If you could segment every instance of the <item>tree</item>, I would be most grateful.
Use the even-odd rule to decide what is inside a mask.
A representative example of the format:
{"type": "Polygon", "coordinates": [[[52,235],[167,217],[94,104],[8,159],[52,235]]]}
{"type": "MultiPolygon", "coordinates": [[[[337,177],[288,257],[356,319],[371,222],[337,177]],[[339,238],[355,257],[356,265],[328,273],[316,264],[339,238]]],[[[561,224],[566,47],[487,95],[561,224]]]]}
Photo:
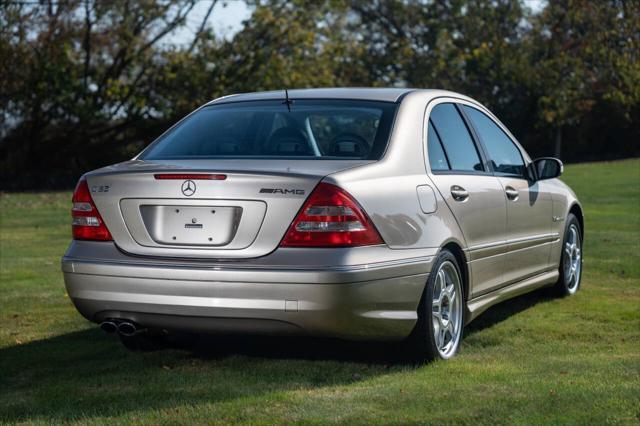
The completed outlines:
{"type": "Polygon", "coordinates": [[[156,118],[169,119],[162,114],[167,107],[162,96],[155,91],[155,85],[164,71],[165,58],[157,47],[160,41],[182,24],[197,0],[122,2],[107,2],[92,0],[61,2],[50,0],[37,5],[26,2],[9,2],[0,7],[0,52],[2,56],[0,105],[4,120],[1,124],[2,177],[9,179],[18,169],[25,179],[29,176],[41,183],[51,176],[47,171],[53,168],[68,176],[73,176],[93,165],[118,160],[125,155],[129,144],[114,144],[114,140],[141,141],[156,118]]]}
{"type": "Polygon", "coordinates": [[[605,104],[621,113],[625,120],[630,121],[640,102],[640,52],[640,3],[619,1],[558,0],[549,2],[548,6],[532,20],[533,28],[527,41],[527,49],[531,55],[530,68],[533,72],[532,84],[538,100],[538,127],[552,127],[555,134],[555,156],[561,157],[563,130],[582,125],[598,105],[605,104]]]}
{"type": "Polygon", "coordinates": [[[523,81],[526,56],[522,49],[522,39],[526,28],[521,24],[529,16],[518,0],[502,0],[493,2],[452,0],[446,1],[409,2],[395,0],[377,0],[373,2],[363,2],[351,0],[349,4],[356,18],[353,22],[353,32],[358,34],[366,44],[361,63],[364,69],[370,70],[369,78],[374,84],[446,89],[470,94],[491,108],[510,124],[518,124],[519,120],[530,108],[527,85],[523,81]]]}
{"type": "Polygon", "coordinates": [[[640,3],[620,0],[551,0],[536,14],[526,8],[523,0],[249,0],[253,13],[231,40],[218,38],[207,22],[219,0],[210,0],[192,38],[181,46],[164,43],[168,35],[183,27],[197,0],[122,1],[80,0],[0,1],[0,180],[3,187],[69,186],[82,172],[130,157],[183,115],[212,98],[239,92],[327,86],[386,86],[443,88],[465,93],[489,106],[509,127],[532,155],[550,155],[554,150],[550,141],[555,137],[557,154],[570,161],[640,155],[640,31],[640,3]]]}
{"type": "Polygon", "coordinates": [[[246,23],[244,29],[231,40],[223,44],[218,53],[216,47],[204,53],[221,58],[211,75],[217,85],[224,86],[227,93],[266,90],[281,90],[285,88],[293,88],[339,86],[345,84],[345,80],[339,77],[338,69],[347,59],[343,49],[344,45],[340,25],[341,16],[335,12],[343,10],[334,3],[326,2],[284,1],[278,0],[265,3],[258,3],[253,12],[251,20],[246,23]]]}

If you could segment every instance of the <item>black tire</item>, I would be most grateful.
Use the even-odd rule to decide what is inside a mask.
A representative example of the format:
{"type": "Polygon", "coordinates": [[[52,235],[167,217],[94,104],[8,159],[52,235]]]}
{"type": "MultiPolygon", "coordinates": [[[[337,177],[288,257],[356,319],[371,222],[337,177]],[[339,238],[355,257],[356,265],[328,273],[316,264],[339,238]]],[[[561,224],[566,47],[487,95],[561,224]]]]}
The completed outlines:
{"type": "MultiPolygon", "coordinates": [[[[419,360],[429,361],[439,359],[449,359],[457,353],[462,338],[466,306],[465,302],[463,276],[460,271],[460,267],[456,258],[450,251],[444,249],[435,259],[428,279],[423,294],[418,310],[418,322],[408,341],[411,353],[419,360]],[[445,266],[451,272],[455,271],[458,280],[456,313],[457,333],[456,337],[450,334],[452,343],[446,354],[439,348],[436,339],[436,321],[440,325],[440,320],[434,319],[434,298],[441,294],[441,290],[436,290],[436,286],[440,289],[438,273],[445,266]],[[439,295],[433,294],[437,291],[439,295]]],[[[443,341],[447,340],[443,337],[443,341]]]]}
{"type": "MultiPolygon", "coordinates": [[[[582,277],[582,268],[583,260],[582,249],[583,235],[579,220],[572,212],[567,216],[561,251],[561,255],[559,267],[559,278],[555,286],[556,293],[561,296],[567,296],[575,294],[579,290],[582,277]],[[577,261],[579,265],[576,273],[572,274],[570,270],[567,266],[568,262],[574,262],[576,257],[570,257],[566,245],[572,241],[574,231],[577,232],[577,239],[578,243],[577,247],[579,259],[577,261]]],[[[575,256],[575,251],[573,251],[571,256],[575,256]]]]}

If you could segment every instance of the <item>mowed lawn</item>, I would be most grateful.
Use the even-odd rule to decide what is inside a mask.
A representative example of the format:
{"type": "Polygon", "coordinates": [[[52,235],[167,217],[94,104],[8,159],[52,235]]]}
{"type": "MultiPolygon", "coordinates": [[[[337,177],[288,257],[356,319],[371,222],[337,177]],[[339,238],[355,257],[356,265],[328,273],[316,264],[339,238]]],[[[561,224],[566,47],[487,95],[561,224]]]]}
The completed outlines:
{"type": "Polygon", "coordinates": [[[107,336],[77,313],[65,293],[59,261],[69,241],[70,193],[1,194],[0,252],[0,422],[50,423],[72,422],[114,424],[237,423],[322,423],[533,424],[636,424],[640,423],[640,160],[566,166],[563,178],[577,192],[586,210],[585,262],[582,289],[575,297],[558,299],[543,290],[497,305],[468,326],[459,356],[447,362],[414,365],[396,361],[399,345],[357,344],[318,339],[212,338],[183,349],[172,349],[151,353],[128,353],[113,336],[107,336]]]}

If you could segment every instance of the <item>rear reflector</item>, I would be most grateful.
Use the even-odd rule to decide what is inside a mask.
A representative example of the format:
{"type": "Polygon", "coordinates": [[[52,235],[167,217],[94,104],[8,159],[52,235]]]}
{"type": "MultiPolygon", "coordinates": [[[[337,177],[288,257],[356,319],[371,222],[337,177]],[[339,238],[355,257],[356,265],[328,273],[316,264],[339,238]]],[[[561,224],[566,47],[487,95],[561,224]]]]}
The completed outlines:
{"type": "Polygon", "coordinates": [[[72,210],[72,232],[74,240],[111,241],[112,237],[109,231],[99,213],[91,197],[87,182],[85,178],[81,178],[77,185],[72,198],[73,205],[72,210]]]}
{"type": "Polygon", "coordinates": [[[155,180],[226,180],[227,175],[223,174],[154,174],[155,180]]]}
{"type": "Polygon", "coordinates": [[[294,220],[281,243],[282,247],[348,247],[383,244],[381,237],[364,211],[352,197],[344,190],[334,185],[326,183],[320,183],[311,194],[294,220]]]}

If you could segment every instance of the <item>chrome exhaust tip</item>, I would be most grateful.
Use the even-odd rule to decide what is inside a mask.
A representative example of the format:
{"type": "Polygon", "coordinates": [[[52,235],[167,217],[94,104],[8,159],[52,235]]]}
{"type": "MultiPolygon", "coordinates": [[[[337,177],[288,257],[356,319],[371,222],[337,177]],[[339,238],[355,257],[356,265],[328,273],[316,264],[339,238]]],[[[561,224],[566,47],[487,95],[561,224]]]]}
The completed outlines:
{"type": "Polygon", "coordinates": [[[107,320],[100,323],[100,327],[104,332],[109,333],[113,333],[117,331],[118,330],[118,326],[115,322],[108,320],[107,320]]]}
{"type": "Polygon", "coordinates": [[[120,334],[128,337],[136,335],[139,331],[135,324],[131,323],[132,322],[122,321],[124,322],[120,322],[117,326],[117,329],[120,334]]]}

